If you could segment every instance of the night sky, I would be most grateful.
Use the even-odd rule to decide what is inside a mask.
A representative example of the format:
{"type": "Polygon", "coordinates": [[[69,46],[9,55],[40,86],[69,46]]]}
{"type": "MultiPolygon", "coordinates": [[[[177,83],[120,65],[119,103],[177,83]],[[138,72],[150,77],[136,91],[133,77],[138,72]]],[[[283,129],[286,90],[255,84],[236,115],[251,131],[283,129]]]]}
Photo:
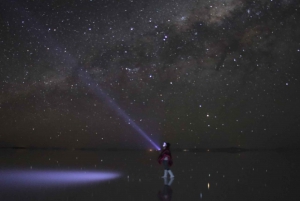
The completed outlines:
{"type": "Polygon", "coordinates": [[[300,3],[295,0],[263,0],[255,1],[233,0],[73,0],[66,1],[55,0],[0,0],[0,147],[115,148],[153,148],[146,139],[142,137],[118,111],[122,111],[154,141],[160,144],[164,141],[170,142],[173,148],[221,148],[230,147],[253,148],[276,148],[300,144],[299,130],[300,126],[300,85],[299,81],[300,69],[300,3]],[[80,73],[85,73],[86,80],[81,78],[80,73]]]}

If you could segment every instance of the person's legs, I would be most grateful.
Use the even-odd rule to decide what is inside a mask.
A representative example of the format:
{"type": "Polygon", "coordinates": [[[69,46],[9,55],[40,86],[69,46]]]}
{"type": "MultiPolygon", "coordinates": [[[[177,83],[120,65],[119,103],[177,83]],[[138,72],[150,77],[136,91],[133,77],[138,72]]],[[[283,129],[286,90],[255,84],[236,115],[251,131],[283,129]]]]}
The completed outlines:
{"type": "Polygon", "coordinates": [[[174,175],[171,170],[166,171],[169,173],[170,177],[170,178],[174,178],[174,175]]]}
{"type": "Polygon", "coordinates": [[[169,168],[168,161],[166,160],[163,161],[164,171],[164,176],[161,178],[166,178],[167,176],[167,175],[169,168]]]}
{"type": "Polygon", "coordinates": [[[164,169],[167,170],[169,170],[169,165],[167,160],[163,160],[164,169]]]}
{"type": "Polygon", "coordinates": [[[164,169],[164,176],[161,178],[166,178],[168,173],[169,173],[170,177],[170,178],[174,178],[174,174],[172,172],[169,167],[169,164],[167,160],[165,160],[163,161],[164,169]]]}

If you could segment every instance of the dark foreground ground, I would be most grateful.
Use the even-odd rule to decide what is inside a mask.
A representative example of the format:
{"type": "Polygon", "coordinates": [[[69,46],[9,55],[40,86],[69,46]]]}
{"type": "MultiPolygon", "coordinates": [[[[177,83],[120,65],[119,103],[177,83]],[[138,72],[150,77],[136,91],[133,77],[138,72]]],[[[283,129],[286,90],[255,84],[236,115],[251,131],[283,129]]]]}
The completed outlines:
{"type": "Polygon", "coordinates": [[[239,200],[299,200],[300,173],[299,156],[300,152],[296,150],[266,151],[226,152],[221,150],[216,152],[191,152],[173,151],[174,165],[172,169],[175,176],[174,181],[161,179],[163,172],[162,167],[157,164],[156,159],[159,152],[135,151],[89,151],[35,150],[12,150],[2,149],[0,153],[0,200],[42,200],[59,200],[63,201],[90,200],[108,201],[119,200],[137,201],[170,200],[178,201],[191,200],[228,200],[232,201],[239,200]],[[82,178],[78,181],[76,175],[72,181],[64,181],[65,177],[56,178],[55,174],[62,171],[66,174],[75,171],[79,175],[85,175],[90,172],[111,172],[121,174],[116,178],[109,180],[93,180],[82,178]],[[21,171],[25,175],[26,181],[17,178],[10,175],[13,179],[8,179],[8,174],[14,174],[11,170],[15,172],[21,171]],[[37,174],[47,170],[47,178],[38,178],[43,181],[36,185],[37,174]]]}

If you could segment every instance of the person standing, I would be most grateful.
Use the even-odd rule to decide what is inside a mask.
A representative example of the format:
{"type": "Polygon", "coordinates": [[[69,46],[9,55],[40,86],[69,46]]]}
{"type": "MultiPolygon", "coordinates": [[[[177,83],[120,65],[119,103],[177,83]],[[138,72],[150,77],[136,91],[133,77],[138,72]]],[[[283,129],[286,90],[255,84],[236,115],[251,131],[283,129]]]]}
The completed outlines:
{"type": "Polygon", "coordinates": [[[166,178],[169,173],[170,177],[170,178],[174,178],[174,175],[170,169],[173,163],[172,157],[170,149],[170,143],[166,142],[164,142],[163,145],[163,149],[160,154],[158,158],[158,162],[159,164],[163,164],[164,170],[164,176],[161,178],[166,178]]]}

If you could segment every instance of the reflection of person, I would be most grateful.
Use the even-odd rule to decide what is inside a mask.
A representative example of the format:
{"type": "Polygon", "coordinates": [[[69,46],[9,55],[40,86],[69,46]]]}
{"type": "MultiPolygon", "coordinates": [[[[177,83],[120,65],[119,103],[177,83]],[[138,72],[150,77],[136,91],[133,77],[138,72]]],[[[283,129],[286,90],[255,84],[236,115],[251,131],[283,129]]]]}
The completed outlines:
{"type": "Polygon", "coordinates": [[[163,163],[164,169],[164,176],[161,178],[166,178],[169,172],[170,177],[173,178],[174,176],[171,170],[170,171],[170,166],[172,166],[173,162],[171,153],[170,148],[170,143],[164,142],[163,145],[163,149],[160,154],[158,158],[159,165],[163,163]]]}
{"type": "Polygon", "coordinates": [[[169,182],[167,178],[164,178],[164,185],[163,189],[158,192],[158,197],[160,201],[170,201],[172,200],[172,196],[173,192],[171,188],[171,185],[174,180],[174,178],[171,178],[169,182]]]}

